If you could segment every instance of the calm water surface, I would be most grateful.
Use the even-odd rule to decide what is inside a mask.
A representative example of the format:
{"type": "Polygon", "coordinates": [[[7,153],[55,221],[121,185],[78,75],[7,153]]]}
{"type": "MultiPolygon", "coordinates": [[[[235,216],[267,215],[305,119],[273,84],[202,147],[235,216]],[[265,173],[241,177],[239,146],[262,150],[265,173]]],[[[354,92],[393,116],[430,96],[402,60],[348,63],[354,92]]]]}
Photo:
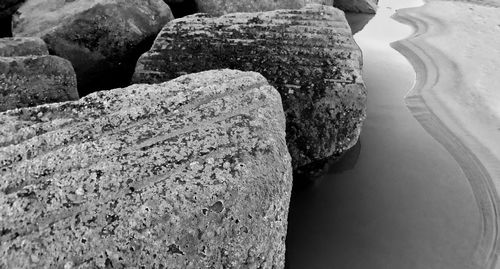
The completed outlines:
{"type": "MultiPolygon", "coordinates": [[[[381,0],[379,12],[355,37],[364,54],[364,78],[368,91],[368,115],[359,144],[337,164],[313,187],[294,190],[291,204],[287,242],[288,269],[334,269],[409,269],[413,268],[432,269],[457,269],[468,268],[481,232],[481,216],[468,181],[458,165],[447,151],[427,133],[414,118],[404,103],[404,97],[414,83],[415,73],[406,59],[390,47],[391,42],[407,37],[412,33],[412,29],[391,19],[395,9],[422,5],[422,1],[410,0],[381,0]]],[[[365,21],[354,16],[351,21],[355,23],[365,21]]]]}

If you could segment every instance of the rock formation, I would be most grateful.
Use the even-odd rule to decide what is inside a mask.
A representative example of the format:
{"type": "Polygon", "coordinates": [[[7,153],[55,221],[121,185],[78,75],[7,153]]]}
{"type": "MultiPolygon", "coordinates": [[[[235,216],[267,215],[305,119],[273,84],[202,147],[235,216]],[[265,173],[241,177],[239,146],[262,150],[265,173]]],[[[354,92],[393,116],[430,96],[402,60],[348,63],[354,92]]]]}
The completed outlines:
{"type": "Polygon", "coordinates": [[[338,156],[356,143],[365,117],[365,106],[366,92],[361,76],[361,52],[353,39],[343,12],[335,8],[321,5],[309,5],[301,10],[282,10],[267,12],[230,14],[217,18],[212,18],[202,14],[198,14],[178,19],[167,24],[159,35],[150,51],[143,55],[138,62],[133,81],[137,82],[156,83],[172,79],[183,74],[221,68],[229,68],[260,72],[281,94],[287,119],[287,137],[288,147],[292,157],[294,168],[303,167],[325,159],[338,156]]]}
{"type": "Polygon", "coordinates": [[[1,38],[0,43],[0,111],[24,107],[34,106],[47,103],[58,102],[78,99],[78,94],[76,84],[76,75],[70,62],[57,56],[52,56],[48,55],[47,47],[41,39],[35,38],[1,38]]]}
{"type": "Polygon", "coordinates": [[[255,0],[251,1],[231,0],[195,0],[199,12],[207,13],[213,15],[220,15],[238,12],[246,12],[269,11],[280,9],[298,9],[303,7],[307,4],[315,3],[320,4],[328,5],[332,6],[334,1],[332,0],[277,0],[255,0]]]}
{"type": "Polygon", "coordinates": [[[372,14],[376,13],[377,8],[378,0],[335,0],[334,3],[335,6],[347,12],[365,13],[369,13],[372,14]]]}
{"type": "Polygon", "coordinates": [[[140,54],[147,50],[155,37],[164,24],[173,18],[168,6],[161,0],[130,1],[126,0],[76,0],[70,1],[48,0],[29,0],[20,7],[14,19],[13,31],[15,36],[32,36],[41,37],[47,44],[51,53],[71,61],[77,74],[79,91],[82,96],[97,90],[114,88],[128,85],[136,61],[140,54]]]}
{"type": "Polygon", "coordinates": [[[76,101],[8,111],[0,114],[0,268],[283,268],[287,215],[292,182],[290,157],[285,144],[285,120],[279,93],[258,73],[224,70],[188,75],[160,85],[134,85],[127,88],[94,93],[76,101]]]}

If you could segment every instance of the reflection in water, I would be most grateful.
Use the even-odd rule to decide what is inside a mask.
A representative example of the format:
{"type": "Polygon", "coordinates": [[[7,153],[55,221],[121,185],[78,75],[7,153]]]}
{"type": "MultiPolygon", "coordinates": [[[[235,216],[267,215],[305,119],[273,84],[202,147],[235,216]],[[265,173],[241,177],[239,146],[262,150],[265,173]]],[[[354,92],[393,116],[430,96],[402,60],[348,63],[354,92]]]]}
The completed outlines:
{"type": "Polygon", "coordinates": [[[404,103],[404,96],[414,83],[415,73],[406,59],[390,47],[390,43],[410,35],[412,29],[389,18],[396,8],[421,5],[420,0],[381,0],[378,13],[355,37],[364,54],[364,78],[368,91],[368,117],[364,125],[361,137],[362,145],[347,154],[346,158],[330,168],[329,172],[314,186],[307,188],[294,187],[290,209],[287,242],[287,269],[323,269],[327,268],[354,269],[462,269],[469,268],[481,231],[480,214],[471,187],[461,169],[446,150],[427,133],[414,118],[404,103]]]}
{"type": "Polygon", "coordinates": [[[307,189],[314,188],[321,185],[321,181],[326,177],[320,176],[326,174],[330,175],[343,172],[354,168],[356,164],[361,151],[361,141],[359,140],[352,148],[345,152],[341,158],[336,160],[332,160],[325,163],[320,166],[315,168],[312,173],[308,174],[294,174],[294,189],[307,189]]]}
{"type": "Polygon", "coordinates": [[[341,159],[336,162],[330,167],[329,166],[328,174],[332,175],[333,174],[338,174],[352,169],[356,166],[358,158],[359,158],[361,150],[361,141],[358,141],[354,147],[353,147],[343,155],[341,159]]]}
{"type": "Polygon", "coordinates": [[[293,174],[293,185],[294,189],[309,189],[319,187],[321,186],[321,183],[325,177],[320,175],[331,175],[341,173],[353,169],[355,167],[361,152],[361,139],[352,148],[345,152],[341,159],[330,161],[324,164],[321,168],[317,168],[311,176],[306,175],[302,174],[293,174]]]}

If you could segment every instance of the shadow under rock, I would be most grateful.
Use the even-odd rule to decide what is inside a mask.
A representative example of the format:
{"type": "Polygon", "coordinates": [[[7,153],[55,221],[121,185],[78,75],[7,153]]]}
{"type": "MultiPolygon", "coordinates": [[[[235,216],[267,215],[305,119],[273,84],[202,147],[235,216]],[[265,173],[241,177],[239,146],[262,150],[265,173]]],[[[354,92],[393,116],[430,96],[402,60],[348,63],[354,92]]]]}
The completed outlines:
{"type": "MultiPolygon", "coordinates": [[[[292,193],[292,197],[290,205],[290,214],[294,214],[293,209],[295,207],[294,203],[298,202],[293,198],[298,194],[296,193],[311,191],[316,188],[320,187],[322,181],[327,174],[330,178],[332,174],[333,175],[342,173],[346,171],[354,169],[358,161],[359,157],[361,153],[361,142],[359,139],[355,146],[348,150],[341,158],[334,161],[327,162],[324,166],[320,173],[324,176],[320,176],[309,178],[302,177],[298,178],[294,174],[294,179],[292,193]]],[[[296,269],[292,268],[289,262],[288,252],[285,256],[285,269],[296,269]]]]}
{"type": "Polygon", "coordinates": [[[341,173],[350,170],[354,169],[356,165],[361,152],[361,141],[359,140],[352,148],[347,151],[339,158],[335,158],[335,160],[326,161],[318,165],[314,168],[309,168],[310,173],[294,173],[294,177],[293,192],[298,191],[305,190],[317,187],[321,184],[321,182],[326,175],[332,175],[341,173]]]}
{"type": "Polygon", "coordinates": [[[173,1],[167,1],[169,0],[165,1],[169,6],[171,11],[175,18],[180,18],[189,15],[193,14],[198,13],[198,7],[195,0],[173,1]]]}
{"type": "Polygon", "coordinates": [[[12,37],[12,30],[11,28],[12,16],[7,16],[3,17],[0,17],[0,38],[7,37],[12,37]]]}

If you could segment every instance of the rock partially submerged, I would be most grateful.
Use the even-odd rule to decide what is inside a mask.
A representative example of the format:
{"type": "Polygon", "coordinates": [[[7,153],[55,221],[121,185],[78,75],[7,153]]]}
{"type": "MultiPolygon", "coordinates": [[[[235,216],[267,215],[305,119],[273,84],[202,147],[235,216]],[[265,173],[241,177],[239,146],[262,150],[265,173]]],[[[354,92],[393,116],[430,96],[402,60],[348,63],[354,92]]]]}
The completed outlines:
{"type": "Polygon", "coordinates": [[[248,12],[269,11],[281,9],[298,9],[303,7],[307,4],[311,4],[312,3],[328,5],[332,6],[334,1],[332,0],[278,0],[280,1],[272,0],[255,0],[251,1],[231,0],[195,0],[199,12],[201,12],[213,15],[220,15],[238,12],[248,12]]]}
{"type": "Polygon", "coordinates": [[[77,74],[80,93],[84,95],[97,90],[114,88],[128,85],[137,59],[142,53],[148,49],[153,40],[164,24],[173,18],[168,6],[161,0],[145,0],[139,1],[117,0],[76,0],[70,1],[48,0],[29,0],[18,9],[18,14],[14,19],[14,26],[13,31],[15,36],[32,36],[41,37],[47,44],[51,53],[71,61],[77,74]]]}
{"type": "Polygon", "coordinates": [[[285,142],[285,120],[279,94],[257,73],[223,70],[190,75],[159,85],[134,85],[127,88],[95,93],[76,101],[0,113],[0,267],[5,268],[283,268],[288,207],[292,184],[290,159],[285,142]]]}
{"type": "Polygon", "coordinates": [[[366,13],[372,14],[376,13],[377,9],[378,0],[335,0],[334,3],[335,6],[347,12],[366,13]]]}
{"type": "Polygon", "coordinates": [[[217,18],[212,18],[202,14],[194,15],[175,20],[167,24],[159,35],[150,51],[140,57],[133,82],[155,83],[169,80],[186,73],[222,68],[231,68],[262,73],[281,94],[287,119],[287,141],[289,150],[292,156],[294,168],[302,167],[340,155],[352,146],[356,144],[365,115],[366,92],[361,76],[361,52],[353,39],[343,12],[335,8],[319,5],[309,5],[301,10],[280,10],[271,12],[230,14],[217,18]]]}
{"type": "Polygon", "coordinates": [[[78,99],[76,76],[72,66],[70,62],[57,56],[50,56],[45,45],[42,40],[35,38],[1,38],[0,43],[0,111],[8,110],[17,108],[34,106],[42,104],[74,100],[78,99]]]}

